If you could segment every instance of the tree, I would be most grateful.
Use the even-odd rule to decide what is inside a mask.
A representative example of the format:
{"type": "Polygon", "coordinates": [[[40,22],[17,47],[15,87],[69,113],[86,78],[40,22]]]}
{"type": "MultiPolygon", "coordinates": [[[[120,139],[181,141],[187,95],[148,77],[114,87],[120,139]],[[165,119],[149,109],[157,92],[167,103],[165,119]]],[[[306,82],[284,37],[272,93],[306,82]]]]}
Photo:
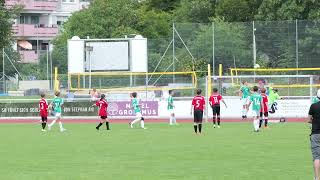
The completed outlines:
{"type": "Polygon", "coordinates": [[[21,7],[19,6],[7,7],[1,4],[0,7],[0,38],[0,49],[10,46],[12,42],[12,27],[13,21],[19,13],[21,9],[21,7]]]}
{"type": "Polygon", "coordinates": [[[181,0],[180,4],[176,9],[174,12],[174,21],[177,22],[182,22],[201,23],[209,23],[210,21],[210,17],[213,17],[215,12],[215,1],[213,0],[181,0]]]}
{"type": "Polygon", "coordinates": [[[149,8],[154,9],[161,11],[167,11],[165,12],[172,11],[177,7],[177,6],[180,2],[182,0],[147,0],[146,4],[147,4],[149,8]]]}
{"type": "Polygon", "coordinates": [[[263,0],[224,0],[222,1],[218,1],[217,5],[216,6],[216,16],[229,22],[243,22],[255,20],[254,19],[255,14],[257,14],[258,9],[263,0]]]}

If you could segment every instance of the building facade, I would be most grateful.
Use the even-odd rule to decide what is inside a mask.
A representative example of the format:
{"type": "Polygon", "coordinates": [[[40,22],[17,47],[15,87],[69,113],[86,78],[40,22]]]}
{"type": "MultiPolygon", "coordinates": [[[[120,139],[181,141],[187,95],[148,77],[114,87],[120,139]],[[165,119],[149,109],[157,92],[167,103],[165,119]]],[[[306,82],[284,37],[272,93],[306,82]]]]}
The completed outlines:
{"type": "Polygon", "coordinates": [[[23,9],[20,15],[20,17],[14,20],[13,29],[14,36],[16,40],[14,45],[14,49],[15,49],[21,54],[21,63],[38,63],[40,54],[41,52],[49,50],[52,48],[50,41],[59,34],[59,30],[62,26],[65,21],[72,15],[72,13],[88,7],[90,0],[5,0],[5,5],[8,7],[16,5],[22,5],[23,9]]]}

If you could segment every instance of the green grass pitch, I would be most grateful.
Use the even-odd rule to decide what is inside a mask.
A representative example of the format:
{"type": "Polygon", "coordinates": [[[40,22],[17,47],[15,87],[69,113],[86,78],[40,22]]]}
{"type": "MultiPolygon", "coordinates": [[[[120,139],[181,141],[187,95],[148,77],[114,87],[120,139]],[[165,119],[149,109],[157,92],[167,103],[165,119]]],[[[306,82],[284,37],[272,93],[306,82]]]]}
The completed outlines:
{"type": "Polygon", "coordinates": [[[147,124],[148,130],[137,129],[129,129],[127,124],[111,124],[112,131],[108,132],[104,130],[96,131],[93,124],[64,124],[68,131],[63,133],[58,132],[58,125],[54,126],[52,131],[44,133],[40,132],[40,125],[32,124],[0,124],[0,131],[0,179],[5,180],[15,179],[20,180],[104,180],[108,179],[117,180],[167,180],[171,179],[196,180],[307,180],[313,177],[311,154],[309,146],[309,130],[306,124],[302,123],[272,124],[270,128],[257,133],[252,132],[252,123],[225,123],[221,129],[213,129],[211,124],[204,124],[204,135],[198,136],[193,134],[192,124],[181,124],[177,126],[171,127],[166,124],[155,123],[147,124]]]}

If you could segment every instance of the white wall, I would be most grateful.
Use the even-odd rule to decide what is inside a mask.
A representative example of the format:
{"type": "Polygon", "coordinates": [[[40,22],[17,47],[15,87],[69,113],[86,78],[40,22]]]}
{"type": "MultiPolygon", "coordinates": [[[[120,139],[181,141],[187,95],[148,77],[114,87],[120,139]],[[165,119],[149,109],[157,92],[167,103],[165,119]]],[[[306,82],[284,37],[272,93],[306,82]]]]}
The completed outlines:
{"type": "MultiPolygon", "coordinates": [[[[291,118],[305,118],[308,116],[308,112],[310,107],[310,99],[299,99],[293,100],[278,100],[278,111],[274,114],[269,114],[270,118],[278,118],[282,117],[291,118]]],[[[223,104],[221,104],[221,118],[241,118],[242,114],[242,104],[240,99],[225,99],[228,106],[227,110],[223,104]]],[[[191,100],[187,100],[181,101],[175,100],[174,103],[176,116],[179,118],[193,118],[190,114],[191,104],[191,100]]],[[[159,103],[159,116],[164,117],[168,116],[167,105],[167,101],[162,99],[159,103]]],[[[212,117],[212,112],[211,107],[208,111],[210,117],[212,117]]],[[[248,117],[252,117],[252,112],[253,111],[249,110],[248,117]]]]}
{"type": "Polygon", "coordinates": [[[19,90],[37,89],[44,90],[49,90],[50,88],[50,81],[46,80],[34,80],[32,81],[19,81],[19,90]]]}
{"type": "Polygon", "coordinates": [[[83,73],[84,71],[84,41],[80,40],[68,40],[68,72],[71,73],[83,73]]]}

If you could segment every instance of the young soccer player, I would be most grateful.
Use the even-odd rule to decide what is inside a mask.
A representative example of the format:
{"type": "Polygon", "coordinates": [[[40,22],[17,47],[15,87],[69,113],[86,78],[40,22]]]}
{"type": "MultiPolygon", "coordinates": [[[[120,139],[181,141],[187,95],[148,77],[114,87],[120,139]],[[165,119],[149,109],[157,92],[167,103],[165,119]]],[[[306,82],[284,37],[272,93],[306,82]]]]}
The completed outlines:
{"type": "Polygon", "coordinates": [[[253,94],[251,94],[249,103],[247,107],[247,111],[252,103],[252,109],[254,118],[253,121],[254,130],[255,132],[259,132],[259,122],[260,110],[262,106],[263,108],[262,97],[259,93],[258,94],[259,88],[256,86],[254,86],[253,89],[253,94]]]}
{"type": "Polygon", "coordinates": [[[278,93],[278,89],[275,88],[274,90],[271,86],[269,89],[269,106],[270,108],[269,113],[275,113],[275,112],[277,109],[277,102],[275,102],[279,99],[281,99],[278,93]]]}
{"type": "Polygon", "coordinates": [[[266,94],[266,90],[267,89],[264,88],[260,89],[262,98],[263,107],[261,107],[260,111],[260,115],[259,128],[261,128],[263,121],[264,119],[264,127],[267,128],[268,126],[268,96],[266,94]]]}
{"type": "Polygon", "coordinates": [[[218,126],[216,127],[220,128],[220,101],[223,102],[227,109],[227,106],[221,95],[218,93],[218,89],[217,88],[213,88],[213,94],[210,96],[209,101],[211,108],[212,106],[213,116],[213,126],[215,129],[216,125],[216,118],[217,120],[218,126]]]}
{"type": "Polygon", "coordinates": [[[109,123],[107,116],[107,112],[108,104],[105,98],[106,97],[105,94],[101,94],[100,100],[96,102],[97,103],[92,106],[98,106],[99,108],[99,115],[101,119],[99,124],[98,125],[97,127],[96,125],[96,129],[99,130],[99,128],[104,124],[102,123],[106,123],[106,129],[109,130],[110,130],[109,123]]]}
{"type": "Polygon", "coordinates": [[[136,115],[136,119],[129,123],[130,127],[133,128],[133,124],[134,124],[140,121],[140,125],[142,129],[146,129],[144,125],[144,118],[141,113],[141,110],[139,102],[137,98],[137,94],[138,93],[134,92],[132,94],[131,92],[132,100],[132,106],[136,115]]]}
{"type": "Polygon", "coordinates": [[[55,121],[58,121],[61,133],[62,132],[67,130],[65,129],[64,129],[61,121],[61,117],[62,109],[64,102],[64,101],[60,96],[60,92],[58,91],[56,91],[55,94],[56,97],[53,100],[50,105],[52,108],[54,113],[55,119],[48,125],[48,129],[51,130],[52,126],[57,122],[55,121]]]}
{"type": "Polygon", "coordinates": [[[177,124],[174,111],[175,106],[174,106],[173,102],[173,98],[174,92],[173,90],[169,90],[169,92],[168,103],[167,108],[169,112],[170,116],[169,124],[172,125],[177,124]]]}
{"type": "Polygon", "coordinates": [[[47,131],[45,129],[47,123],[48,111],[48,104],[45,98],[45,94],[43,93],[39,96],[41,96],[41,99],[39,103],[40,114],[42,122],[42,130],[43,132],[47,131]]]}
{"type": "Polygon", "coordinates": [[[238,90],[240,97],[241,95],[242,106],[243,104],[242,115],[242,119],[246,119],[247,117],[248,109],[247,111],[248,107],[247,106],[250,95],[250,88],[248,86],[248,82],[243,80],[242,85],[239,91],[238,90]]]}
{"type": "Polygon", "coordinates": [[[199,88],[196,92],[197,95],[193,98],[192,102],[191,111],[191,115],[193,112],[194,118],[194,132],[197,134],[201,134],[202,132],[202,127],[203,113],[205,106],[205,99],[201,94],[202,90],[200,89],[199,88]]]}

